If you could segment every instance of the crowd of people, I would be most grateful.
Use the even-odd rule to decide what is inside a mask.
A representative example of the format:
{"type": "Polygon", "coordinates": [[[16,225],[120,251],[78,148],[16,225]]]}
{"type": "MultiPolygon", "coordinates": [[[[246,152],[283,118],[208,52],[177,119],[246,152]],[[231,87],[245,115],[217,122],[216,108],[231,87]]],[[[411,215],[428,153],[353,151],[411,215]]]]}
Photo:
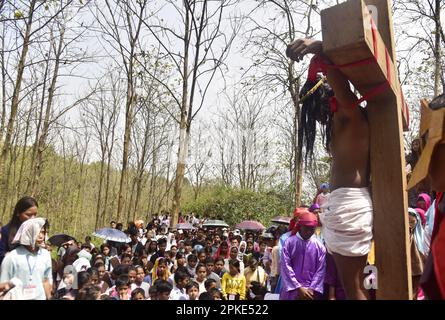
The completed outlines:
{"type": "MultiPolygon", "coordinates": [[[[260,231],[248,231],[221,227],[202,228],[203,220],[193,215],[178,218],[180,223],[189,222],[193,230],[171,229],[168,215],[158,216],[146,225],[142,220],[130,222],[124,230],[122,223],[111,222],[109,227],[124,231],[132,241],[128,243],[102,240],[100,245],[95,246],[90,236],[86,236],[82,244],[72,239],[55,248],[48,242],[49,223],[46,219],[38,216],[38,202],[30,197],[24,197],[17,202],[10,222],[1,229],[0,245],[0,299],[26,299],[103,300],[107,299],[128,300],[278,300],[301,299],[306,300],[325,299],[333,300],[346,298],[333,257],[326,251],[319,215],[330,194],[328,184],[322,184],[313,204],[309,207],[297,207],[289,224],[277,224],[260,231]],[[57,257],[50,255],[53,249],[57,249],[57,257]]],[[[429,240],[431,236],[434,203],[428,194],[422,192],[417,199],[417,208],[409,208],[413,286],[416,298],[423,299],[422,291],[417,287],[429,249],[429,240]]],[[[373,249],[368,257],[368,264],[374,264],[373,249]]],[[[370,298],[374,291],[369,290],[370,298]]]]}

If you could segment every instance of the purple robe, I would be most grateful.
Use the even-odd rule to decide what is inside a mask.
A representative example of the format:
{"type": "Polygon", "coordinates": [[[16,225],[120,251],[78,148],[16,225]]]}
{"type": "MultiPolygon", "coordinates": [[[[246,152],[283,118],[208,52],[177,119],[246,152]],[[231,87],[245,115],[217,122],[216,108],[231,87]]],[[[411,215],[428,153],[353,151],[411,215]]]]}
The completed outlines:
{"type": "Polygon", "coordinates": [[[302,287],[313,290],[315,297],[321,296],[323,292],[324,281],[326,265],[326,250],[323,244],[313,235],[309,240],[303,240],[298,232],[297,234],[287,239],[283,247],[281,258],[281,266],[282,288],[280,296],[280,300],[294,300],[298,294],[298,288],[302,287]]]}

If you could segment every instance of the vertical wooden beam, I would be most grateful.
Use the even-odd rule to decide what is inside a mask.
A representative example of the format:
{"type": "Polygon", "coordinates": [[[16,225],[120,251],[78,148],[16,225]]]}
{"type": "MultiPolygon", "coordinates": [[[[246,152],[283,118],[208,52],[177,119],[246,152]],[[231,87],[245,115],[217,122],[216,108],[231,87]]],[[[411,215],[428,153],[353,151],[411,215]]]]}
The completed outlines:
{"type": "MultiPolygon", "coordinates": [[[[410,250],[408,216],[408,204],[406,182],[402,116],[401,103],[396,107],[389,101],[385,99],[371,102],[367,105],[370,128],[370,150],[372,191],[374,214],[374,228],[375,256],[378,273],[378,282],[377,299],[412,299],[411,257],[410,250]]],[[[396,63],[395,48],[392,23],[391,0],[365,0],[366,4],[371,4],[377,6],[379,18],[378,30],[384,41],[394,63],[396,63]]]]}

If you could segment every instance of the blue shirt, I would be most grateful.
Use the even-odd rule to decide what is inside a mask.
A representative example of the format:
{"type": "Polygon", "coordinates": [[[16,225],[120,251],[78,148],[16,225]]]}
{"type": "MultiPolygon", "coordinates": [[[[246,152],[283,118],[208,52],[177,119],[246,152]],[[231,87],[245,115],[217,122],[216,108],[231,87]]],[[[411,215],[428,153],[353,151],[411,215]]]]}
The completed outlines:
{"type": "Polygon", "coordinates": [[[10,225],[8,224],[1,228],[0,250],[0,266],[3,260],[6,253],[10,250],[9,245],[9,235],[10,225]]]}
{"type": "Polygon", "coordinates": [[[52,263],[50,253],[45,249],[40,248],[35,255],[29,251],[23,246],[19,246],[6,255],[1,266],[0,279],[0,283],[8,282],[13,278],[17,278],[21,280],[24,287],[32,285],[36,287],[36,295],[35,300],[46,300],[46,297],[43,284],[44,280],[49,280],[52,284],[52,263]]]}

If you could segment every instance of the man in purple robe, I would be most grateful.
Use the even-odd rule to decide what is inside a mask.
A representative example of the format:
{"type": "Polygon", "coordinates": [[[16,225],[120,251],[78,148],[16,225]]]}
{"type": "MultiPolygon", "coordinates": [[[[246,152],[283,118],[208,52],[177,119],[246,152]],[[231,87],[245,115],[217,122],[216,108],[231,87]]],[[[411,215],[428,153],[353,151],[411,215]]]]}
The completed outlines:
{"type": "Polygon", "coordinates": [[[314,233],[318,223],[317,217],[312,213],[308,211],[301,214],[299,220],[299,232],[295,235],[288,238],[284,245],[281,256],[281,264],[282,290],[280,296],[280,300],[293,300],[297,299],[306,300],[311,300],[320,299],[323,293],[324,280],[326,265],[326,250],[323,244],[315,237],[314,233]]]}

